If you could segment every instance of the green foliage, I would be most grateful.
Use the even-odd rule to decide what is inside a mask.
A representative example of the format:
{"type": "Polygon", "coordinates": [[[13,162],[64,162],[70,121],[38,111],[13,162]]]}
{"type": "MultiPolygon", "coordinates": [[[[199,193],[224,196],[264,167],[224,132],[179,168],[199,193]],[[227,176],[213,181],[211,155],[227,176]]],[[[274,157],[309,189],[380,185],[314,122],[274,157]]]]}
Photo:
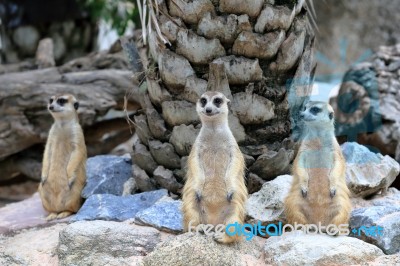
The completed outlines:
{"type": "Polygon", "coordinates": [[[125,31],[130,21],[134,23],[136,27],[141,27],[138,8],[136,6],[136,1],[134,0],[85,0],[84,5],[85,9],[89,12],[92,18],[96,20],[103,19],[107,22],[111,23],[112,28],[116,29],[119,35],[122,35],[125,31]]]}

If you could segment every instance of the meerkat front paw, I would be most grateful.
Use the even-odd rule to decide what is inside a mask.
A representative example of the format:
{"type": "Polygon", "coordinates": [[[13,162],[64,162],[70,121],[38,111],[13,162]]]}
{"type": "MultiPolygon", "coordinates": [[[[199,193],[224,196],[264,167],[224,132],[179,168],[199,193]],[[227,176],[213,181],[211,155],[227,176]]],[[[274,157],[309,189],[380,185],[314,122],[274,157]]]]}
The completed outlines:
{"type": "Polygon", "coordinates": [[[196,202],[200,202],[202,198],[202,193],[200,191],[196,191],[195,194],[195,196],[196,202]]]}
{"type": "Polygon", "coordinates": [[[41,179],[41,183],[42,185],[45,184],[46,180],[47,182],[47,177],[46,176],[42,176],[41,179]]]}
{"type": "Polygon", "coordinates": [[[334,187],[330,187],[330,197],[333,198],[336,194],[336,188],[334,187]]]}
{"type": "Polygon", "coordinates": [[[306,199],[308,192],[308,188],[303,186],[301,186],[301,193],[304,199],[305,197],[306,199]]]}
{"type": "Polygon", "coordinates": [[[234,194],[233,190],[232,192],[228,192],[227,195],[227,201],[230,202],[232,201],[234,194]]]}
{"type": "Polygon", "coordinates": [[[76,175],[71,176],[73,177],[68,177],[68,186],[70,190],[74,184],[74,183],[76,179],[76,175]]]}

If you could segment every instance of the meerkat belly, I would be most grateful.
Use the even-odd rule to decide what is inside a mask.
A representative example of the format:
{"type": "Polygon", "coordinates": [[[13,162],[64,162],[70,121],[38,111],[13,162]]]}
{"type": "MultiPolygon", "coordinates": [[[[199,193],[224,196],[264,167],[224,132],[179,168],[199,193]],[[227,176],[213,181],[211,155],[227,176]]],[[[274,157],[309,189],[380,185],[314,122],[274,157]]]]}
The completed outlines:
{"type": "Polygon", "coordinates": [[[205,150],[203,164],[205,171],[205,180],[203,193],[208,196],[203,199],[203,207],[207,214],[208,218],[207,223],[216,225],[217,224],[224,223],[226,217],[230,214],[231,210],[227,197],[227,190],[225,181],[227,168],[230,161],[229,154],[229,150],[222,148],[212,148],[205,150]]]}
{"type": "Polygon", "coordinates": [[[68,164],[72,151],[72,145],[68,140],[72,138],[66,134],[68,133],[60,133],[57,137],[52,147],[49,169],[48,183],[53,191],[53,193],[60,193],[67,189],[68,185],[67,168],[68,164]]]}

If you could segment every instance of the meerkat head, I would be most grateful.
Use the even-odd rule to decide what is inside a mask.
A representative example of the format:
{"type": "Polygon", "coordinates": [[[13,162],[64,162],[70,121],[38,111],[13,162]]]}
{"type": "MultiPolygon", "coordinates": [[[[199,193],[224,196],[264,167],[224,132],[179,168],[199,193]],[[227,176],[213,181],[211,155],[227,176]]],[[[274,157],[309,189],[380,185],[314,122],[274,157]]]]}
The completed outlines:
{"type": "Polygon", "coordinates": [[[319,101],[311,101],[306,104],[304,109],[300,114],[300,119],[302,119],[306,125],[313,126],[319,126],[323,127],[329,125],[334,125],[334,111],[333,109],[328,103],[319,101]]]}
{"type": "Polygon", "coordinates": [[[227,104],[231,101],[220,92],[212,91],[208,91],[203,94],[198,101],[196,106],[196,110],[202,122],[211,121],[216,121],[222,118],[225,119],[228,115],[229,112],[227,104]]]}
{"type": "Polygon", "coordinates": [[[73,95],[68,94],[64,94],[64,95],[53,96],[49,99],[48,108],[48,109],[52,115],[55,119],[64,118],[68,118],[73,115],[76,115],[79,107],[79,103],[73,95]]]}

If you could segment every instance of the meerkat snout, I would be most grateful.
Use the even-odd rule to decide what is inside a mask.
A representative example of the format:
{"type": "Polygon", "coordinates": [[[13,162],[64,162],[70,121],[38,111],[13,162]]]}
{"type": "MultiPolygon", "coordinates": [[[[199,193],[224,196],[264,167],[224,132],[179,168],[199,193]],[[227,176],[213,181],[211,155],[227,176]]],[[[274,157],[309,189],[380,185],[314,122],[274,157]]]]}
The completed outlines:
{"type": "Polygon", "coordinates": [[[304,110],[300,113],[299,118],[305,123],[312,127],[313,124],[317,125],[328,124],[334,125],[334,121],[333,116],[334,112],[331,106],[326,104],[327,103],[323,102],[310,101],[305,105],[304,110]],[[312,123],[315,122],[317,123],[312,123]]]}
{"type": "Polygon", "coordinates": [[[231,101],[220,92],[210,91],[203,94],[198,101],[196,106],[196,110],[200,118],[203,122],[216,119],[221,116],[224,117],[228,115],[228,108],[227,104],[231,101]]]}

